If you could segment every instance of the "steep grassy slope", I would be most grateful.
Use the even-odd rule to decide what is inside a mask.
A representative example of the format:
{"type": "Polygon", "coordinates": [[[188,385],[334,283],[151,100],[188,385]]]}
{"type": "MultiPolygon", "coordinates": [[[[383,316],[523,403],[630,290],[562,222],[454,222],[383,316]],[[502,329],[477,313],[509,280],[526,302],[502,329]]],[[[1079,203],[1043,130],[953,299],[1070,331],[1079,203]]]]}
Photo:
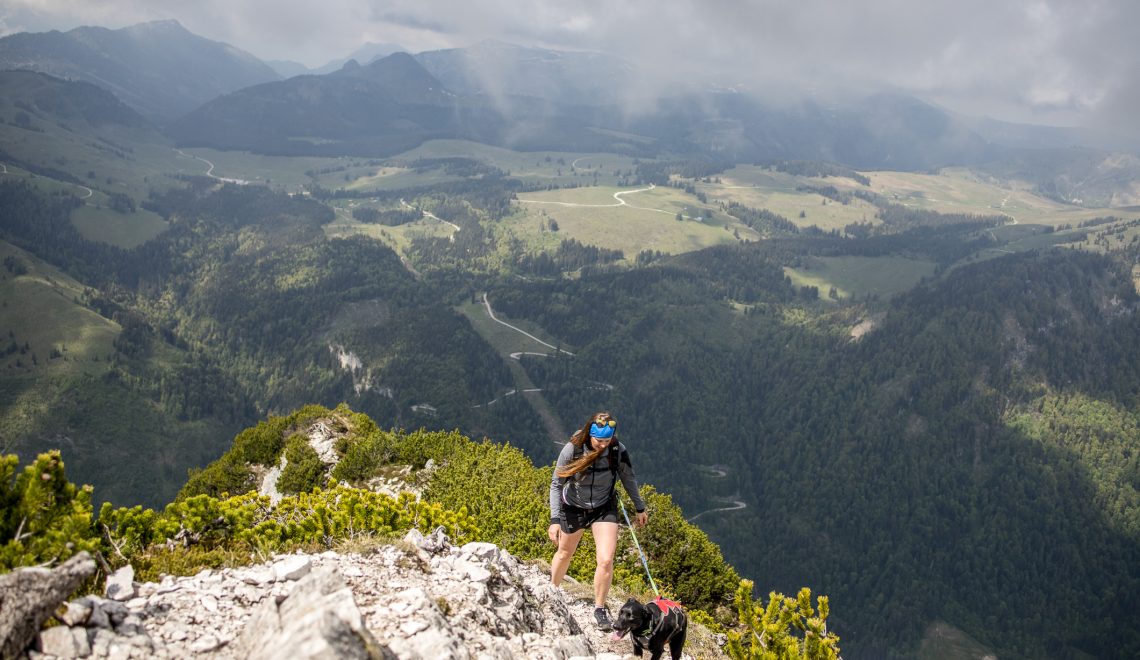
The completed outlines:
{"type": "Polygon", "coordinates": [[[149,192],[181,184],[176,180],[184,167],[178,154],[171,149],[170,142],[140,116],[105,90],[90,83],[67,81],[31,71],[0,71],[0,160],[4,171],[0,178],[19,178],[49,192],[62,191],[83,201],[83,208],[75,211],[75,222],[87,238],[131,248],[159,234],[167,225],[159,215],[140,207],[149,192]]]}

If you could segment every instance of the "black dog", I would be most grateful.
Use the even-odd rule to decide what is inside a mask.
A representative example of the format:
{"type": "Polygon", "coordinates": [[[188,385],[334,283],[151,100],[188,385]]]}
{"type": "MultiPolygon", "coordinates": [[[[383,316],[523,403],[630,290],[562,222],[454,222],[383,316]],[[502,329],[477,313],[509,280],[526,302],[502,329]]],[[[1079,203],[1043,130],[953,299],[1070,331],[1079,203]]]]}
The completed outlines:
{"type": "Polygon", "coordinates": [[[622,639],[628,632],[631,636],[635,655],[641,657],[643,649],[649,648],[652,660],[661,658],[667,642],[673,660],[680,660],[687,631],[687,616],[677,602],[659,598],[644,605],[631,597],[621,608],[613,625],[612,639],[622,639]]]}

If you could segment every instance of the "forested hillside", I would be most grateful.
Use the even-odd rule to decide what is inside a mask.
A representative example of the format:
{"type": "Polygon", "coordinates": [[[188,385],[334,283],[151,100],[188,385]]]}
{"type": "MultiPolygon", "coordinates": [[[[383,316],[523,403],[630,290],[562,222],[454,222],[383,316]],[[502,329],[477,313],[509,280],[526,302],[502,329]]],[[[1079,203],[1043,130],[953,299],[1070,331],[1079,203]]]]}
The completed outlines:
{"type": "Polygon", "coordinates": [[[681,258],[646,271],[586,278],[573,283],[518,286],[497,293],[499,308],[565,332],[581,349],[574,359],[528,361],[534,381],[552,386],[549,397],[564,413],[605,405],[623,419],[623,435],[656,481],[666,479],[682,506],[693,513],[712,507],[708,494],[744,501],[748,507],[700,519],[746,574],[779,589],[809,578],[836,602],[861,603],[837,616],[859,641],[847,653],[874,656],[902,651],[921,635],[924,620],[948,619],[1004,653],[1057,656],[1078,648],[1101,657],[1131,654],[1138,639],[1131,618],[1140,577],[1137,406],[1140,396],[1140,317],[1129,272],[1112,259],[1068,251],[1014,256],[963,267],[892,302],[878,328],[858,342],[847,336],[857,310],[802,314],[781,303],[795,296],[776,268],[788,255],[774,242],[681,258]],[[614,384],[613,393],[552,385],[587,378],[614,384]],[[706,255],[718,274],[706,280],[694,275],[706,255]],[[724,307],[725,298],[745,305],[743,314],[724,307]],[[716,479],[715,469],[728,470],[730,478],[716,479]]]}
{"type": "Polygon", "coordinates": [[[108,367],[97,382],[84,378],[66,383],[52,414],[15,427],[9,442],[26,452],[65,435],[75,446],[73,467],[81,480],[120,485],[105,492],[120,502],[159,504],[173,497],[179,475],[216,457],[222,446],[216,437],[207,443],[198,439],[205,430],[180,422],[208,422],[229,430],[271,411],[286,411],[310,401],[332,405],[346,400],[391,425],[461,427],[476,435],[495,431],[530,434],[540,426],[533,412],[519,400],[488,408],[475,408],[510,387],[505,367],[462,320],[424,284],[417,283],[391,251],[366,238],[326,240],[320,228],[333,214],[318,203],[250,187],[193,188],[156,197],[147,204],[175,222],[161,237],[129,251],[82,239],[67,218],[74,198],[46,199],[29,186],[0,183],[0,230],[4,239],[63,269],[88,287],[78,303],[123,327],[110,354],[98,356],[108,367]],[[108,461],[106,442],[130,447],[121,459],[108,461]],[[79,394],[91,385],[100,398],[98,404],[79,394]],[[144,444],[142,466],[127,459],[144,444]],[[430,409],[417,417],[410,407],[421,403],[430,409]],[[122,415],[101,406],[141,410],[122,415]],[[154,400],[156,410],[131,397],[154,400]]]}

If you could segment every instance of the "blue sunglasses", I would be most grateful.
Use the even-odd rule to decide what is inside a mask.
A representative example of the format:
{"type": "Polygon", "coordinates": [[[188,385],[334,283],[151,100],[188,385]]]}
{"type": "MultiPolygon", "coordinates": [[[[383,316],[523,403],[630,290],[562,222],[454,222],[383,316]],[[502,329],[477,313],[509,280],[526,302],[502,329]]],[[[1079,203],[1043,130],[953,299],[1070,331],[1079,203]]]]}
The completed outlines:
{"type": "Polygon", "coordinates": [[[591,437],[604,440],[612,438],[614,435],[616,424],[616,420],[611,419],[600,423],[596,421],[591,424],[590,431],[591,437]]]}

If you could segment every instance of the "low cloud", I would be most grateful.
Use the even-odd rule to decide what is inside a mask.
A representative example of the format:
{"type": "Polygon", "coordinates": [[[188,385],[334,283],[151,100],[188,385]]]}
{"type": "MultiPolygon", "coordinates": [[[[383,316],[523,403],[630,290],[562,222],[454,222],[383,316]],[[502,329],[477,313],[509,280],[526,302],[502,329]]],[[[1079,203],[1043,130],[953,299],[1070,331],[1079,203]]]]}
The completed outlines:
{"type": "Polygon", "coordinates": [[[1068,0],[934,0],[918,3],[895,0],[868,0],[858,3],[811,0],[789,3],[778,0],[634,0],[606,5],[592,0],[476,0],[326,0],[318,5],[306,0],[81,0],[8,0],[0,15],[0,27],[20,25],[34,31],[93,23],[118,28],[138,21],[174,18],[198,34],[235,45],[265,59],[292,59],[313,66],[347,55],[366,41],[397,43],[412,51],[467,46],[488,39],[548,48],[610,52],[636,65],[640,94],[660,93],[683,83],[742,86],[758,92],[793,89],[817,94],[888,89],[914,93],[960,111],[1019,121],[1067,124],[1084,122],[1134,133],[1140,132],[1133,110],[1140,95],[1140,48],[1131,32],[1140,22],[1140,4],[1129,0],[1101,0],[1079,3],[1068,0]]]}

